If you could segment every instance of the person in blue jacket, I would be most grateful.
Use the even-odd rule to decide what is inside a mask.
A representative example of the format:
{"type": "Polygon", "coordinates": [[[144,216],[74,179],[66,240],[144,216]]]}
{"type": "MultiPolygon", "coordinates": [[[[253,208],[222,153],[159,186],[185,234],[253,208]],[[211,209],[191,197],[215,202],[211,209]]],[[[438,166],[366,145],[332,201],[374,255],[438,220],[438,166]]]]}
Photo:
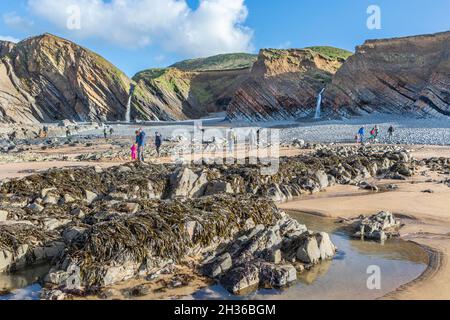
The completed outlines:
{"type": "Polygon", "coordinates": [[[140,130],[136,131],[136,143],[138,147],[138,160],[139,162],[143,162],[145,161],[144,156],[144,152],[146,141],[146,134],[142,129],[138,129],[140,130]]]}
{"type": "Polygon", "coordinates": [[[363,127],[361,127],[358,132],[358,135],[360,143],[362,144],[364,143],[365,133],[365,128],[363,127]]]}

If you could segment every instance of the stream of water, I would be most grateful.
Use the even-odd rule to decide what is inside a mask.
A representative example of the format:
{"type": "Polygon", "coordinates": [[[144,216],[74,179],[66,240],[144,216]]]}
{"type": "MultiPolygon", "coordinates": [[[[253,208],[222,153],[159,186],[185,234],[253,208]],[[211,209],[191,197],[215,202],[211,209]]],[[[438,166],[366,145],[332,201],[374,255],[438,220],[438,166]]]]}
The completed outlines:
{"type": "Polygon", "coordinates": [[[323,88],[320,92],[318,96],[317,102],[316,111],[314,119],[319,120],[321,117],[321,110],[322,100],[322,96],[325,90],[325,88],[323,88]]]}

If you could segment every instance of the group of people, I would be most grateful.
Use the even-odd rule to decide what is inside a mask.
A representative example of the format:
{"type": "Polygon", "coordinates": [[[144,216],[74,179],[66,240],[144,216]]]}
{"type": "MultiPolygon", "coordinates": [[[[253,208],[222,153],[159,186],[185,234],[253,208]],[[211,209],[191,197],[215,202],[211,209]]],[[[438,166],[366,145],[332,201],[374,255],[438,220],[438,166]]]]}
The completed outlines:
{"type": "Polygon", "coordinates": [[[105,140],[108,138],[108,132],[111,137],[112,137],[112,136],[114,133],[114,129],[111,127],[110,126],[108,131],[108,127],[105,127],[103,132],[105,140]]]}
{"type": "MultiPolygon", "coordinates": [[[[369,142],[375,142],[379,136],[381,131],[378,125],[375,125],[370,132],[370,135],[368,139],[369,142]]],[[[361,127],[358,132],[356,137],[357,143],[359,143],[364,144],[366,140],[365,139],[366,134],[365,129],[364,127],[361,127]]],[[[388,130],[388,138],[391,143],[392,141],[395,130],[395,128],[391,125],[388,130]]]]}
{"type": "MultiPolygon", "coordinates": [[[[136,136],[135,141],[131,148],[131,157],[133,161],[145,162],[143,161],[145,161],[144,150],[145,152],[145,147],[147,143],[147,136],[145,131],[141,128],[135,132],[136,136]]],[[[160,152],[163,140],[162,136],[159,132],[155,132],[155,140],[154,140],[156,151],[159,158],[160,156],[160,152]]]]}

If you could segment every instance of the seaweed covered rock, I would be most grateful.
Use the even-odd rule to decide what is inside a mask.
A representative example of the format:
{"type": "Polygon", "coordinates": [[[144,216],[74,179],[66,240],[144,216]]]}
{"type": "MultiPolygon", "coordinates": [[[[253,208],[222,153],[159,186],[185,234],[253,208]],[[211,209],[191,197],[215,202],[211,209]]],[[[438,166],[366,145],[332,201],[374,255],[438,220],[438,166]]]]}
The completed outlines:
{"type": "MultiPolygon", "coordinates": [[[[195,201],[141,201],[140,206],[143,210],[135,214],[124,214],[108,218],[96,223],[72,238],[73,228],[64,232],[65,236],[70,239],[70,244],[54,273],[79,268],[81,272],[81,282],[84,287],[103,286],[118,282],[139,275],[145,275],[153,273],[171,263],[180,262],[197,248],[201,250],[210,250],[230,240],[252,220],[254,224],[272,225],[281,217],[273,203],[262,199],[244,197],[236,199],[227,197],[208,197],[195,201]],[[185,223],[196,221],[195,227],[190,235],[185,223]]],[[[55,284],[64,285],[64,282],[55,284]]]]}
{"type": "Polygon", "coordinates": [[[63,244],[57,241],[58,238],[56,234],[43,231],[29,223],[8,223],[6,224],[0,224],[0,272],[9,271],[16,271],[34,263],[48,261],[59,255],[64,248],[63,244]]]}

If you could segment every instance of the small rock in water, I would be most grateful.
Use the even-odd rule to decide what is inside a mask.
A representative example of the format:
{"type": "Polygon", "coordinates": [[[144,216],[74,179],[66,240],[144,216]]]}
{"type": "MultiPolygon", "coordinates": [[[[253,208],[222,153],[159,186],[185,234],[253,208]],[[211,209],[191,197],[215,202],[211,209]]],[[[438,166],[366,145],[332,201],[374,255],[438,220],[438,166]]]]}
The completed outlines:
{"type": "Polygon", "coordinates": [[[378,241],[383,241],[389,238],[398,236],[398,231],[400,227],[400,221],[396,219],[390,212],[381,212],[368,218],[362,217],[353,220],[351,227],[354,231],[353,238],[359,238],[378,241]]]}

